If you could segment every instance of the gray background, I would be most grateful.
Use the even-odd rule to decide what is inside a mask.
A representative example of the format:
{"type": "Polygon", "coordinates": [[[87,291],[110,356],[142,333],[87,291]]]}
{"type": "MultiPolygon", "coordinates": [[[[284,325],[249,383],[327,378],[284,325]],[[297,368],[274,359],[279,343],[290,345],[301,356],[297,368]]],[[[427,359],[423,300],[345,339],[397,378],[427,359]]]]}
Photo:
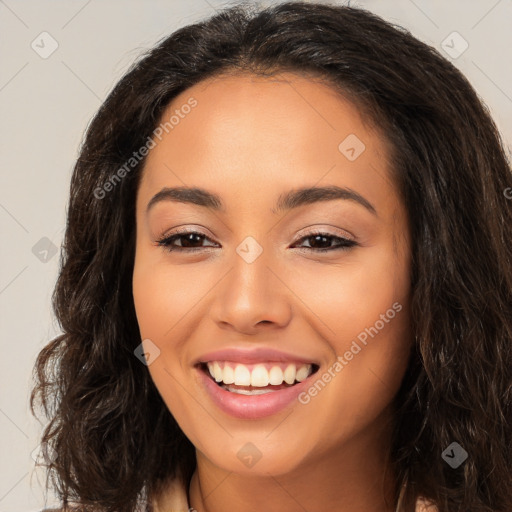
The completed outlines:
{"type": "MultiPolygon", "coordinates": [[[[0,72],[0,145],[1,149],[0,218],[2,241],[0,252],[0,301],[2,341],[2,356],[0,360],[0,512],[29,512],[57,504],[51,494],[46,504],[42,490],[45,479],[42,469],[35,469],[32,455],[37,448],[41,427],[28,411],[32,367],[38,351],[59,332],[51,311],[50,299],[58,270],[58,251],[63,237],[70,175],[85,128],[104,98],[139,53],[179,27],[199,20],[232,3],[210,0],[123,1],[119,0],[42,1],[0,0],[1,67],[0,72]],[[39,36],[46,30],[59,45],[54,53],[44,59],[32,47],[32,43],[41,52],[51,49],[49,36],[39,36]]],[[[512,0],[436,1],[407,0],[391,1],[368,0],[350,3],[368,8],[388,20],[408,28],[416,37],[444,51],[441,43],[456,30],[470,46],[457,58],[447,56],[468,78],[489,108],[510,149],[512,140],[512,34],[512,0]]]]}

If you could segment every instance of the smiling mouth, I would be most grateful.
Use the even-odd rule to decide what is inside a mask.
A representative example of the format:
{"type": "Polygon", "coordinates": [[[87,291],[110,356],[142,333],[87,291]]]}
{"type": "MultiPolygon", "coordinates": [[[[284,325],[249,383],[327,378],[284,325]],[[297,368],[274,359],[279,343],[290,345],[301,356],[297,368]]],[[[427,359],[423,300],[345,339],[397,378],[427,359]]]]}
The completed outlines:
{"type": "Polygon", "coordinates": [[[319,366],[315,364],[270,362],[251,364],[245,364],[227,361],[211,361],[200,363],[197,367],[219,386],[229,392],[246,395],[259,395],[273,392],[292,387],[298,383],[303,381],[318,371],[319,366]]]}

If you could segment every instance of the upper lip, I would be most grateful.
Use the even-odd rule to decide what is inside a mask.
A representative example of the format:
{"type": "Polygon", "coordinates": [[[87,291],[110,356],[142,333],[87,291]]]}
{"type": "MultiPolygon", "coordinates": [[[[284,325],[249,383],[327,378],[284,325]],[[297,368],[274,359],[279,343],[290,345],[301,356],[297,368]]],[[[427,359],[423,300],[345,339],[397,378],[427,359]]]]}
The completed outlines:
{"type": "Polygon", "coordinates": [[[252,364],[260,362],[295,362],[307,364],[319,364],[312,358],[307,357],[285,352],[271,348],[260,347],[256,348],[236,348],[227,348],[209,352],[198,358],[195,364],[205,363],[211,361],[230,361],[248,364],[252,364]]]}

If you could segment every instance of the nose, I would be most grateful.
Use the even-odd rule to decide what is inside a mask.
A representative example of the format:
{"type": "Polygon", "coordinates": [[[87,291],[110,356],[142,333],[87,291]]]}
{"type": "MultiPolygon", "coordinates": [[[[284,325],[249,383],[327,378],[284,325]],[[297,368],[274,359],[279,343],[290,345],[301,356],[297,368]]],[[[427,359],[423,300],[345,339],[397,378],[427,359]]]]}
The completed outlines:
{"type": "Polygon", "coordinates": [[[232,266],[218,284],[214,302],[211,306],[210,313],[213,319],[221,329],[230,329],[237,332],[247,334],[256,334],[263,330],[272,330],[284,328],[290,322],[292,310],[291,298],[293,294],[285,284],[286,278],[275,265],[271,265],[264,252],[257,259],[250,263],[238,256],[234,257],[232,266]]]}

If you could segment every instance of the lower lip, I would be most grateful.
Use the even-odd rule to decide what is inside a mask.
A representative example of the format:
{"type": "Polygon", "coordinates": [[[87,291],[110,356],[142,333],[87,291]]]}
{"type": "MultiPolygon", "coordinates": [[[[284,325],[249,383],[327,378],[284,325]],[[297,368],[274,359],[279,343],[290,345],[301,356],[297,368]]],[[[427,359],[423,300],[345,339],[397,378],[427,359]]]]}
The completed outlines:
{"type": "Polygon", "coordinates": [[[228,391],[221,387],[206,374],[202,369],[198,368],[201,382],[208,394],[216,405],[224,412],[232,416],[243,419],[258,419],[278,413],[296,400],[299,394],[305,390],[310,384],[310,378],[317,373],[311,375],[305,380],[287,388],[258,395],[244,395],[228,391]]]}

